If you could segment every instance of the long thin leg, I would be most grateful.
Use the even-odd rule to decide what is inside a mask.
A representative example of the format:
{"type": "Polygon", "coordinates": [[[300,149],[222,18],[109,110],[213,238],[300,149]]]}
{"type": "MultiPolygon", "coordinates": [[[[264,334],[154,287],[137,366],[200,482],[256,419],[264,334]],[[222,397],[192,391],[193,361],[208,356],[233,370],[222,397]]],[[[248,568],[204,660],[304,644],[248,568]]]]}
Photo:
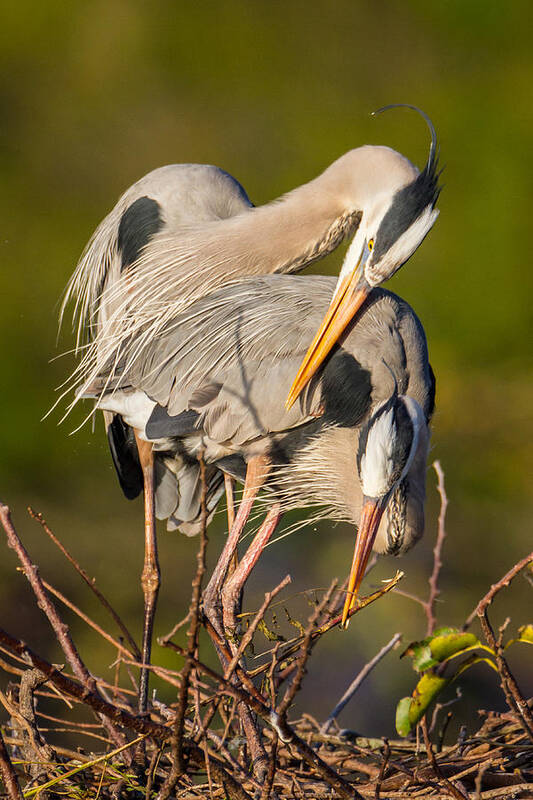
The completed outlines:
{"type": "MultiPolygon", "coordinates": [[[[144,482],[145,540],[145,550],[144,563],[141,578],[141,583],[144,596],[144,619],[142,649],[142,660],[144,665],[150,665],[153,625],[155,612],[160,584],[160,572],[158,560],[155,524],[154,471],[154,460],[152,444],[142,440],[136,430],[135,434],[144,482]]],[[[149,670],[143,666],[140,675],[138,706],[139,714],[144,714],[147,709],[149,670]]]]}
{"type": "MultiPolygon", "coordinates": [[[[268,512],[260,528],[237,568],[224,585],[222,591],[223,621],[231,651],[235,653],[238,646],[236,640],[237,621],[241,606],[242,592],[246,581],[277,525],[281,516],[279,504],[275,504],[268,512]]],[[[238,713],[246,736],[254,770],[257,780],[263,781],[268,771],[268,760],[255,714],[241,702],[238,706],[238,713]]]]}
{"type": "Polygon", "coordinates": [[[277,526],[281,517],[280,504],[276,503],[271,507],[253,540],[234,573],[225,583],[221,593],[224,628],[229,634],[229,644],[234,650],[234,641],[243,588],[250,574],[277,526]]]}
{"type": "MultiPolygon", "coordinates": [[[[225,490],[227,506],[228,534],[231,529],[232,529],[235,519],[234,488],[235,479],[226,473],[225,472],[224,477],[225,490]]],[[[231,576],[234,572],[238,565],[238,554],[236,549],[228,567],[228,575],[231,576]]]]}
{"type": "Polygon", "coordinates": [[[251,458],[248,464],[243,495],[238,511],[222,552],[203,596],[204,611],[218,634],[223,638],[224,634],[221,611],[220,592],[227,573],[230,562],[237,548],[239,538],[246,523],[258,492],[266,479],[270,466],[269,460],[264,456],[256,456],[251,458]]]}
{"type": "Polygon", "coordinates": [[[228,531],[230,531],[233,526],[235,518],[234,495],[234,478],[224,472],[224,479],[227,507],[228,531]]]}

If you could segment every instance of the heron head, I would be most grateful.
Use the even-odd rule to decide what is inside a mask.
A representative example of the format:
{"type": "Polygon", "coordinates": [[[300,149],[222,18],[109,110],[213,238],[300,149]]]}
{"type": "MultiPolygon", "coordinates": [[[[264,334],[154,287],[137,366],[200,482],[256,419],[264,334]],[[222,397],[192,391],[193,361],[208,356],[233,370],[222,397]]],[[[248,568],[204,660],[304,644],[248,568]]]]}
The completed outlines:
{"type": "Polygon", "coordinates": [[[376,409],[371,417],[361,430],[357,458],[357,466],[363,494],[363,503],[343,614],[342,625],[346,627],[349,613],[354,604],[378,531],[381,519],[392,495],[401,484],[409,470],[418,448],[419,437],[426,424],[422,409],[413,398],[397,394],[396,388],[393,395],[376,409]]]}
{"type": "Polygon", "coordinates": [[[439,194],[436,133],[430,119],[421,110],[408,105],[424,117],[431,131],[431,143],[427,162],[421,172],[403,156],[387,147],[364,147],[352,152],[358,163],[365,165],[356,171],[360,181],[358,203],[361,207],[361,220],[347,252],[329,308],[293,382],[287,401],[290,407],[329,353],[357,312],[372,289],[390,278],[412,255],[429,232],[439,213],[435,207],[439,194]]]}

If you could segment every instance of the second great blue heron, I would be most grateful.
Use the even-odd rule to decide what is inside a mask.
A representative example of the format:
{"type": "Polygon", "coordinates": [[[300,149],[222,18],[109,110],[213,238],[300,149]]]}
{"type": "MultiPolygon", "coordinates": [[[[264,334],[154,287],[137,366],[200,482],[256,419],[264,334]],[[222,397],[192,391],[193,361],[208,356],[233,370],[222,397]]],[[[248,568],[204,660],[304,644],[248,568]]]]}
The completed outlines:
{"type": "MultiPolygon", "coordinates": [[[[158,515],[190,535],[199,529],[202,489],[197,455],[201,452],[207,465],[208,490],[207,507],[211,515],[223,491],[223,472],[246,482],[243,501],[207,593],[208,613],[222,635],[219,597],[230,560],[259,487],[264,486],[270,513],[241,565],[224,591],[230,624],[234,602],[247,575],[283,511],[297,507],[322,506],[324,515],[362,525],[358,536],[349,592],[356,593],[372,545],[381,552],[404,553],[422,534],[424,522],[425,478],[430,422],[434,403],[434,384],[423,327],[406,302],[385,290],[375,290],[297,403],[287,410],[278,399],[284,397],[311,335],[327,307],[336,279],[323,277],[265,276],[227,287],[192,305],[149,346],[142,361],[125,370],[119,365],[111,385],[105,373],[93,388],[99,407],[116,416],[109,430],[121,483],[130,496],[141,491],[143,482],[132,430],[154,445],[156,468],[155,502],[158,515]]],[[[348,599],[344,621],[351,605],[348,599]]]]}

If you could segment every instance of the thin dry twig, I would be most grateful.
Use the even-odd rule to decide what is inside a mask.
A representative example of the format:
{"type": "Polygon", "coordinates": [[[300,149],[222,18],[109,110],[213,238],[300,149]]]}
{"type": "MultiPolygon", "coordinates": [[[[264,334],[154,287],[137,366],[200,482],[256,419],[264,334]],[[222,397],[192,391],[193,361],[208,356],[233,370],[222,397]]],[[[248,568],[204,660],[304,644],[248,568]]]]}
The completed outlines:
{"type": "Polygon", "coordinates": [[[207,488],[203,455],[199,455],[199,459],[201,486],[202,484],[200,545],[197,555],[197,567],[195,576],[192,583],[192,593],[189,611],[190,622],[187,637],[186,661],[182,671],[181,682],[178,698],[178,705],[171,739],[172,765],[170,772],[158,796],[159,800],[165,800],[169,797],[185,769],[183,754],[184,721],[187,707],[190,680],[193,669],[192,657],[197,653],[200,624],[200,608],[202,583],[206,567],[207,533],[207,510],[206,506],[207,488]]]}
{"type": "MultiPolygon", "coordinates": [[[[99,694],[94,677],[90,674],[80,656],[67,626],[60,618],[56,608],[48,596],[44,587],[37,568],[31,560],[14,527],[8,506],[0,503],[0,519],[6,533],[9,547],[14,550],[22,566],[25,576],[29,582],[36,597],[39,608],[44,612],[73,671],[78,678],[92,693],[99,694]]],[[[124,743],[124,738],[109,721],[106,716],[102,721],[113,741],[120,746],[124,743]]]]}
{"type": "Polygon", "coordinates": [[[380,800],[381,789],[389,761],[391,752],[389,741],[386,739],[384,739],[384,745],[383,758],[382,763],[380,767],[379,773],[376,780],[375,791],[375,800],[380,800]]]}
{"type": "MultiPolygon", "coordinates": [[[[351,617],[393,590],[405,574],[401,571],[397,571],[394,577],[388,581],[383,587],[368,595],[357,600],[355,605],[350,611],[349,617],[351,617]]],[[[340,624],[342,617],[341,613],[336,615],[313,632],[312,636],[313,644],[324,635],[340,624]]],[[[301,635],[283,644],[283,648],[280,654],[280,660],[286,660],[288,656],[292,655],[300,649],[303,635],[301,635]]],[[[270,667],[270,660],[259,667],[249,672],[250,677],[255,677],[267,671],[270,667]]],[[[261,656],[270,655],[275,648],[271,648],[262,652],[261,656]]],[[[282,672],[279,676],[285,679],[286,675],[282,672]]],[[[291,665],[288,669],[293,670],[295,666],[291,665]]]]}
{"type": "Polygon", "coordinates": [[[119,641],[107,632],[57,589],[47,581],[43,580],[43,585],[47,590],[64,604],[68,608],[104,639],[115,647],[120,652],[133,659],[135,658],[134,654],[119,641]]]}
{"type": "Polygon", "coordinates": [[[386,645],[363,667],[345,692],[324,723],[321,729],[321,733],[327,733],[333,722],[348,703],[353,697],[365,679],[388,653],[398,644],[402,637],[402,633],[396,633],[386,645]]]}
{"type": "Polygon", "coordinates": [[[533,551],[516,564],[498,581],[494,584],[478,604],[476,611],[487,643],[494,652],[502,687],[510,709],[516,713],[521,724],[530,739],[533,739],[533,714],[527,702],[523,696],[504,656],[502,646],[497,640],[488,617],[488,608],[499,591],[508,586],[513,579],[526,567],[533,561],[533,551]]]}
{"type": "Polygon", "coordinates": [[[96,585],[95,580],[90,578],[88,574],[80,565],[52,531],[41,513],[35,511],[30,505],[27,510],[30,516],[39,523],[45,532],[66,558],[71,564],[102,605],[109,613],[119,628],[128,642],[135,658],[140,662],[142,659],[140,650],[128,629],[120,617],[103,594],[96,585]]]}
{"type": "Polygon", "coordinates": [[[437,535],[433,552],[434,559],[432,572],[429,581],[429,595],[425,608],[427,620],[427,625],[426,636],[430,636],[434,632],[436,624],[435,604],[440,592],[438,585],[438,581],[442,564],[442,549],[446,536],[445,521],[448,504],[448,500],[445,489],[444,476],[440,461],[435,460],[432,465],[437,477],[437,489],[440,496],[441,504],[438,519],[437,535]]]}
{"type": "Polygon", "coordinates": [[[0,771],[4,785],[10,800],[23,800],[23,795],[14,769],[10,758],[1,731],[0,734],[0,771]]]}
{"type": "Polygon", "coordinates": [[[463,794],[444,774],[441,769],[434,752],[432,744],[429,736],[426,717],[423,717],[420,724],[422,731],[427,754],[436,776],[446,787],[451,795],[457,799],[455,800],[468,800],[468,797],[463,794]]]}

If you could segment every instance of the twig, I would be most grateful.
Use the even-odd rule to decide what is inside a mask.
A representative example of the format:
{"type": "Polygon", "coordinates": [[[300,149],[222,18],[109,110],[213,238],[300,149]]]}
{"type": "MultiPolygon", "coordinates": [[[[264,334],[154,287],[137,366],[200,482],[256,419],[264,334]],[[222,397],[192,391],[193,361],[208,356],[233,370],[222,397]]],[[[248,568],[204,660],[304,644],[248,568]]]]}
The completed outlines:
{"type": "Polygon", "coordinates": [[[199,455],[199,463],[202,488],[201,507],[201,539],[197,557],[197,567],[195,576],[192,583],[192,593],[189,611],[190,622],[187,637],[186,661],[182,671],[182,680],[178,698],[178,703],[171,741],[172,765],[169,774],[158,795],[158,800],[167,800],[185,769],[183,750],[184,722],[187,706],[190,679],[193,668],[192,658],[197,651],[200,622],[200,608],[202,583],[205,572],[206,563],[207,535],[207,510],[206,506],[207,488],[203,455],[199,455]]]}
{"type": "Polygon", "coordinates": [[[533,740],[533,714],[527,702],[523,696],[503,654],[503,649],[497,640],[488,617],[487,609],[498,592],[509,585],[513,578],[533,560],[533,552],[532,552],[516,564],[497,582],[491,586],[491,588],[478,604],[476,611],[487,643],[494,651],[502,687],[510,709],[516,712],[523,728],[529,737],[533,740]]]}
{"type": "MultiPolygon", "coordinates": [[[[253,636],[267,609],[272,600],[290,583],[291,579],[288,574],[271,592],[266,593],[262,604],[241,640],[239,647],[228,664],[224,672],[224,679],[229,680],[237,666],[244,652],[252,640],[253,636]]],[[[221,695],[213,704],[203,720],[202,725],[195,739],[198,742],[205,733],[217,710],[222,699],[221,695]]]]}
{"type": "Polygon", "coordinates": [[[443,703],[438,702],[436,703],[432,714],[431,721],[429,728],[429,732],[430,736],[434,731],[436,726],[437,719],[439,712],[445,708],[458,702],[462,697],[462,692],[460,687],[457,687],[456,692],[456,697],[455,697],[448,701],[443,703]]]}
{"type": "Polygon", "coordinates": [[[275,731],[271,743],[271,749],[269,767],[261,793],[260,800],[269,800],[271,794],[276,771],[277,752],[278,742],[278,736],[275,731]]]}
{"type": "Polygon", "coordinates": [[[3,782],[10,800],[23,800],[23,796],[20,787],[17,776],[10,759],[2,734],[0,733],[0,774],[1,772],[3,782]]]}
{"type": "MultiPolygon", "coordinates": [[[[319,757],[305,741],[299,737],[284,719],[280,719],[279,715],[269,706],[264,697],[259,694],[251,682],[249,675],[243,671],[241,667],[237,667],[235,671],[245,689],[239,687],[228,681],[214,670],[196,659],[191,659],[194,665],[206,674],[218,681],[222,690],[235,698],[238,702],[242,702],[261,717],[268,725],[275,729],[283,742],[290,742],[304,760],[318,771],[326,781],[341,797],[353,799],[355,793],[342,777],[319,757]]],[[[231,655],[220,638],[217,639],[216,632],[211,628],[214,639],[224,658],[231,661],[231,655]]],[[[168,642],[167,646],[182,655],[186,655],[185,649],[172,642],[168,642]]]]}
{"type": "MultiPolygon", "coordinates": [[[[9,547],[14,550],[23,568],[24,573],[30,584],[37,599],[39,608],[44,612],[74,673],[78,678],[91,692],[99,694],[94,677],[88,671],[79,654],[66,624],[62,622],[54,605],[48,596],[45,590],[37,568],[32,562],[13,525],[8,506],[0,503],[0,519],[6,533],[9,547]]],[[[103,723],[114,742],[120,746],[124,743],[124,739],[105,718],[103,723]]]]}
{"type": "Polygon", "coordinates": [[[30,516],[40,524],[45,532],[72,565],[76,571],[95,595],[99,601],[108,612],[122,632],[129,644],[134,656],[138,661],[142,660],[140,651],[130,632],[114,609],[103,594],[97,587],[95,583],[69,552],[51,530],[40,512],[36,512],[32,507],[28,507],[28,512],[30,516]]]}
{"type": "Polygon", "coordinates": [[[133,715],[106,701],[96,692],[91,691],[88,687],[79,683],[63,674],[58,668],[41,657],[22,641],[11,635],[0,627],[0,640],[7,649],[21,656],[25,661],[44,673],[51,682],[67,695],[78,700],[115,723],[140,734],[146,734],[153,737],[159,741],[166,741],[170,736],[170,731],[167,727],[133,715]]]}
{"type": "Polygon", "coordinates": [[[300,688],[305,672],[305,667],[309,656],[313,646],[313,635],[315,631],[315,625],[320,616],[329,603],[337,584],[335,579],[321,601],[310,616],[300,649],[300,654],[297,661],[298,665],[295,676],[291,684],[286,691],[284,696],[278,707],[277,712],[282,720],[284,719],[288,710],[300,688]]]}
{"type": "MultiPolygon", "coordinates": [[[[395,588],[404,575],[403,571],[397,571],[394,577],[382,588],[362,598],[358,599],[355,605],[350,611],[350,618],[395,588]]],[[[340,624],[343,615],[339,614],[312,633],[313,644],[325,634],[340,624]]],[[[284,660],[291,655],[298,651],[303,637],[298,636],[284,644],[284,648],[282,653],[280,653],[280,659],[284,660]]],[[[270,668],[270,660],[256,669],[249,672],[250,677],[254,677],[266,671],[270,668]]],[[[272,653],[274,647],[261,653],[262,656],[272,653]]],[[[281,672],[280,676],[286,677],[281,672]]],[[[292,665],[288,669],[293,669],[292,665]]]]}
{"type": "Polygon", "coordinates": [[[423,717],[420,724],[423,734],[427,754],[433,769],[436,776],[446,787],[452,796],[459,800],[468,800],[468,797],[463,794],[443,773],[437,760],[432,746],[428,731],[426,718],[423,717]]]}
{"type": "Polygon", "coordinates": [[[442,564],[441,558],[443,545],[446,535],[445,522],[448,500],[445,489],[444,478],[444,474],[439,461],[435,460],[432,465],[436,473],[438,482],[437,487],[440,496],[441,502],[440,510],[438,518],[438,532],[433,552],[434,558],[433,569],[429,581],[430,593],[425,608],[427,620],[427,627],[426,636],[432,635],[436,624],[435,607],[435,602],[440,593],[438,586],[438,581],[442,564]]]}
{"type": "Polygon", "coordinates": [[[326,720],[321,728],[321,732],[326,734],[334,721],[347,704],[352,698],[365,679],[387,654],[391,650],[395,647],[402,637],[402,633],[396,633],[386,645],[363,667],[347,689],[326,720]]]}
{"type": "Polygon", "coordinates": [[[135,658],[134,654],[112,636],[109,634],[80,609],[58,590],[46,581],[42,580],[43,585],[47,590],[64,604],[68,608],[72,611],[90,627],[98,633],[103,638],[115,647],[120,652],[128,656],[133,659],[135,658]]]}
{"type": "Polygon", "coordinates": [[[375,789],[375,800],[380,800],[381,787],[389,761],[391,752],[389,741],[386,739],[384,739],[384,748],[383,759],[376,782],[375,789]]]}

